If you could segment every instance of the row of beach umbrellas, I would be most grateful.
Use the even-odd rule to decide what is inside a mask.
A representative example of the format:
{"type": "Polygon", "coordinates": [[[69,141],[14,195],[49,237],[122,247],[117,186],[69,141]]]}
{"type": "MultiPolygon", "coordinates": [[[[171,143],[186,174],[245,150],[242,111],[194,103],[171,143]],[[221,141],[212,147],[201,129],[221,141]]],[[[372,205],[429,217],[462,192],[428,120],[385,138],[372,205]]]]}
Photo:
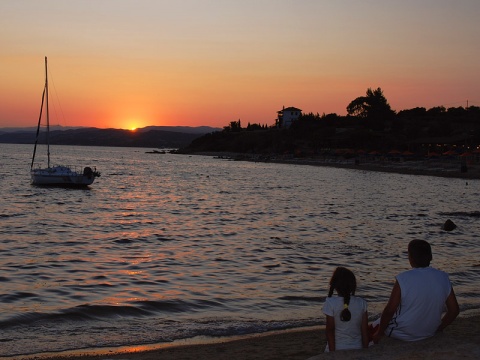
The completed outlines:
{"type": "Polygon", "coordinates": [[[477,149],[473,151],[466,151],[462,153],[460,153],[454,150],[451,150],[441,153],[434,152],[430,152],[426,155],[430,157],[449,156],[455,156],[466,157],[473,156],[480,153],[480,150],[478,149],[477,149]]]}
{"type": "MultiPolygon", "coordinates": [[[[412,156],[417,154],[410,151],[406,151],[392,150],[386,153],[383,153],[375,150],[371,151],[360,150],[346,149],[339,149],[335,152],[338,154],[346,154],[353,155],[351,154],[363,155],[378,156],[382,155],[397,156],[412,156]]],[[[428,152],[427,157],[453,156],[459,156],[464,157],[473,156],[476,154],[480,154],[480,149],[477,149],[473,151],[467,151],[460,153],[454,150],[449,150],[442,153],[431,151],[433,152],[428,152]]]]}

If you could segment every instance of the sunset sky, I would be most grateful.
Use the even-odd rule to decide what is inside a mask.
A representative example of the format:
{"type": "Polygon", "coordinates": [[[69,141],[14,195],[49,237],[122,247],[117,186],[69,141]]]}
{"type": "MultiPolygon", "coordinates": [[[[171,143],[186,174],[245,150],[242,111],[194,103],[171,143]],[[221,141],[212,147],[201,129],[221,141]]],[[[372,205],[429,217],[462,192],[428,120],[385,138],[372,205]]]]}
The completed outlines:
{"type": "Polygon", "coordinates": [[[66,126],[92,126],[102,128],[131,128],[151,125],[166,126],[224,126],[239,119],[245,127],[248,122],[272,125],[281,106],[296,106],[305,112],[346,114],[346,106],[369,88],[381,87],[393,110],[439,106],[454,107],[480,104],[480,0],[175,0],[0,0],[0,127],[36,126],[44,81],[44,56],[48,56],[50,75],[51,123],[66,126]]]}

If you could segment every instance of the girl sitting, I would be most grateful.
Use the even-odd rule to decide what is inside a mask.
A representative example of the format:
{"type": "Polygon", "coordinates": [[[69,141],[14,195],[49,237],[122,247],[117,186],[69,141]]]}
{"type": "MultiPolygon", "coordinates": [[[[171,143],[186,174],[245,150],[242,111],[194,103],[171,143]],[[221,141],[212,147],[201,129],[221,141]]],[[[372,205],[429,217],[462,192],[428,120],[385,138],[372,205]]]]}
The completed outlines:
{"type": "Polygon", "coordinates": [[[368,334],[368,323],[367,302],[362,298],[354,296],[356,289],[356,279],[353,272],[343,267],[337,267],[330,281],[330,288],[328,296],[323,307],[323,312],[326,316],[326,328],[327,344],[325,352],[339,350],[367,348],[369,343],[368,334]],[[332,297],[334,290],[338,296],[332,297]]]}

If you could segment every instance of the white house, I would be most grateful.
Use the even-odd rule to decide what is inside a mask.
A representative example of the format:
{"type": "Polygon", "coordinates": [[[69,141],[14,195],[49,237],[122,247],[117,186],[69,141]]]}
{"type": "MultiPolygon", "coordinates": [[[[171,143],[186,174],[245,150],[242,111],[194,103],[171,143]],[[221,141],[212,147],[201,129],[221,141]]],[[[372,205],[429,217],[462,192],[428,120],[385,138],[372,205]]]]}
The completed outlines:
{"type": "Polygon", "coordinates": [[[287,128],[289,128],[294,121],[298,120],[301,114],[302,110],[294,107],[286,107],[288,108],[283,107],[282,110],[278,111],[277,124],[278,127],[287,128]]]}

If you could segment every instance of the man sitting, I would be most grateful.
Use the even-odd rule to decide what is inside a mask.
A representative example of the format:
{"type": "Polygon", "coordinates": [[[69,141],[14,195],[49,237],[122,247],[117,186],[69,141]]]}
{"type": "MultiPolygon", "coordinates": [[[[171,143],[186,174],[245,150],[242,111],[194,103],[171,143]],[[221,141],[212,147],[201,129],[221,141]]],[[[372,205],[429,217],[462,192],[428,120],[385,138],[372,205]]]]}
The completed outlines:
{"type": "Polygon", "coordinates": [[[373,335],[373,342],[377,344],[384,335],[400,340],[411,341],[421,340],[433,336],[437,331],[441,331],[450,324],[459,315],[459,306],[452,286],[447,273],[429,266],[432,259],[432,251],[429,243],[423,240],[412,240],[408,246],[409,259],[412,269],[396,275],[396,281],[392,290],[390,298],[381,316],[378,328],[373,335]],[[445,315],[441,315],[446,310],[445,315]]]}

